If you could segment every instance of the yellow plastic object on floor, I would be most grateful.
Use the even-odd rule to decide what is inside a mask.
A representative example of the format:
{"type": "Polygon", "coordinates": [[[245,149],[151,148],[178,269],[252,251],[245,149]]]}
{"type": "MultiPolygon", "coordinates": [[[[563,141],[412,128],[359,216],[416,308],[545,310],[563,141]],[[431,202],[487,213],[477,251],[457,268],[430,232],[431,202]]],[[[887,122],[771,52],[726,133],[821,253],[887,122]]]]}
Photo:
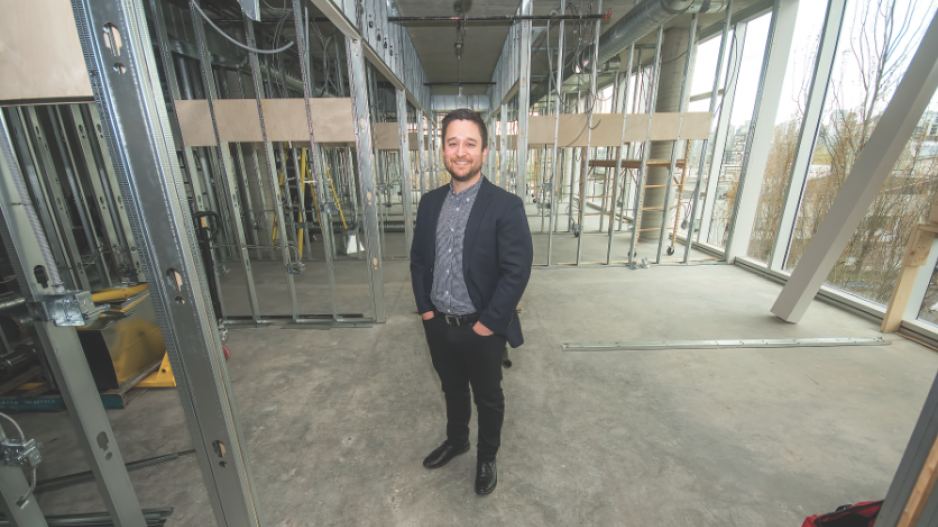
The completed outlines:
{"type": "Polygon", "coordinates": [[[168,358],[168,354],[164,354],[162,362],[158,370],[148,376],[137,385],[138,388],[169,388],[176,387],[176,383],[172,371],[171,365],[168,358]]]}
{"type": "Polygon", "coordinates": [[[145,283],[134,286],[123,288],[108,288],[92,293],[92,301],[95,303],[101,303],[119,300],[126,300],[148,289],[148,285],[145,283]]]}

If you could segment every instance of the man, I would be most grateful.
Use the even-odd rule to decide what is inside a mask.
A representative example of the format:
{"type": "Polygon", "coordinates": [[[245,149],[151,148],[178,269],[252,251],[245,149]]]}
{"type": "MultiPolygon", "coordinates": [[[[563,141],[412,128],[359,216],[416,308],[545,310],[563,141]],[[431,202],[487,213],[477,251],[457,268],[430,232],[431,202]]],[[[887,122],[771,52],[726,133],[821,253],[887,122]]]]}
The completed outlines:
{"type": "Polygon", "coordinates": [[[461,108],[448,114],[442,122],[444,163],[451,176],[451,183],[427,193],[420,201],[411,254],[412,283],[418,310],[422,317],[433,365],[440,378],[445,397],[447,418],[446,441],[424,460],[424,466],[431,469],[442,467],[455,457],[469,450],[469,425],[471,414],[470,385],[478,414],[477,466],[474,492],[483,495],[491,493],[497,484],[496,460],[504,414],[504,398],[501,386],[502,364],[506,342],[514,348],[524,343],[516,308],[529,279],[533,257],[532,240],[522,200],[490,183],[480,172],[486,156],[488,136],[485,124],[475,112],[461,108]]]}

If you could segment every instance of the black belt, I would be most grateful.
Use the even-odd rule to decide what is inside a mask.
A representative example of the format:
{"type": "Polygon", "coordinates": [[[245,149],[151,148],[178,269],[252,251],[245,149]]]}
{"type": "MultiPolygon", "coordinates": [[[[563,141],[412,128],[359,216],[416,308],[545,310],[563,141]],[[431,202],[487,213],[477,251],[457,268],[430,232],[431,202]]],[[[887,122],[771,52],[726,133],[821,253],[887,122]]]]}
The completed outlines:
{"type": "Polygon", "coordinates": [[[439,311],[434,311],[436,317],[437,316],[442,317],[447,324],[453,326],[470,326],[476,323],[479,319],[479,315],[476,313],[465,315],[454,315],[443,313],[439,311]]]}

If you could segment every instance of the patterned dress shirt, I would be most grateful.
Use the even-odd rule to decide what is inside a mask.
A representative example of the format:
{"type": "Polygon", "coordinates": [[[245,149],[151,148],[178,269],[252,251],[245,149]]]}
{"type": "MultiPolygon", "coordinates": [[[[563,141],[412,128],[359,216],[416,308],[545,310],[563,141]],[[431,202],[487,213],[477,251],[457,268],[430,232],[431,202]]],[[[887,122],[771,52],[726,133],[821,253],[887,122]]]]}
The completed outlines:
{"type": "Polygon", "coordinates": [[[459,315],[473,314],[476,310],[469,296],[463,272],[463,250],[466,226],[471,211],[481,186],[482,178],[474,184],[457,195],[451,184],[439,216],[436,233],[436,250],[433,273],[433,281],[431,293],[431,300],[438,310],[446,314],[459,315]]]}

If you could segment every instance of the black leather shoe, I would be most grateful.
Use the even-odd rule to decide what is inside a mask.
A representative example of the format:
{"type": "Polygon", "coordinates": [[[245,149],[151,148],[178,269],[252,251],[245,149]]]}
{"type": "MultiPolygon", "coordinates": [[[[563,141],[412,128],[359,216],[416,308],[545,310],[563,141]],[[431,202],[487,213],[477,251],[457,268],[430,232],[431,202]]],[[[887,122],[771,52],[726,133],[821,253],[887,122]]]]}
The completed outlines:
{"type": "Polygon", "coordinates": [[[493,459],[492,461],[484,461],[478,462],[475,484],[475,492],[479,495],[486,495],[491,493],[495,488],[497,484],[497,474],[496,463],[493,459]]]}
{"type": "Polygon", "coordinates": [[[445,465],[455,457],[464,453],[470,449],[470,444],[468,441],[462,446],[454,446],[448,443],[445,443],[430,453],[423,461],[423,466],[429,469],[439,468],[445,465]]]}

